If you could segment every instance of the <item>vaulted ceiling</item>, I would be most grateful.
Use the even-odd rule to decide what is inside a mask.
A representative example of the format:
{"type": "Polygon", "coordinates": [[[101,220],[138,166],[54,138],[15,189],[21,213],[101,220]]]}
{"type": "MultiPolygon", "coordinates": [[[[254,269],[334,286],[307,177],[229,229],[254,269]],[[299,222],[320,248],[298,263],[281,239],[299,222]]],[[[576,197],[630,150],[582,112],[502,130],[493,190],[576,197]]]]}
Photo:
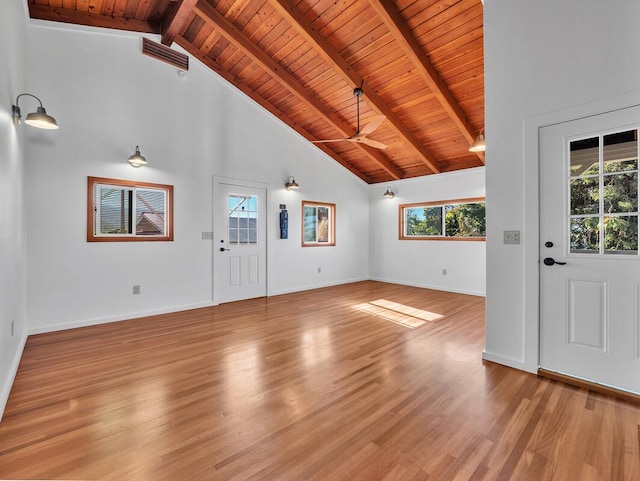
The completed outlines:
{"type": "Polygon", "coordinates": [[[360,130],[360,136],[352,140],[313,144],[369,184],[482,166],[485,154],[468,152],[469,146],[484,127],[483,7],[480,0],[29,0],[30,16],[37,19],[157,34],[166,46],[177,44],[257,102],[310,141],[351,138],[360,130]],[[364,95],[354,96],[355,88],[360,88],[364,95]],[[359,99],[360,123],[357,117],[359,99]]]}

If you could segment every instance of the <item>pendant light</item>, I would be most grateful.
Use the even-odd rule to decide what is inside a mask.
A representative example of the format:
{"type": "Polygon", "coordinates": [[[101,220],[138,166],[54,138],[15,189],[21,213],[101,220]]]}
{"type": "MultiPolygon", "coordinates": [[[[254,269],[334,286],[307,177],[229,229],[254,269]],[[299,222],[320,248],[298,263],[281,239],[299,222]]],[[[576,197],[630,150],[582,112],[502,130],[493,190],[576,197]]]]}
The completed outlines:
{"type": "Polygon", "coordinates": [[[482,133],[484,129],[478,134],[478,135],[476,139],[471,145],[468,150],[471,152],[484,152],[485,150],[485,139],[482,133]]]}

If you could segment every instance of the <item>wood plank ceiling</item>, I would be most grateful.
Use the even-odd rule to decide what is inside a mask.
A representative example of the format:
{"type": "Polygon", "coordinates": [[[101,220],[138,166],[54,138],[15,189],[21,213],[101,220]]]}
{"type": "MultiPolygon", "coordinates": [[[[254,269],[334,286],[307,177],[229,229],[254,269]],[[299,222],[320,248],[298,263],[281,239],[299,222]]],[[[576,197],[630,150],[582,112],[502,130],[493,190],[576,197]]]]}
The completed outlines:
{"type": "Polygon", "coordinates": [[[37,19],[158,34],[166,46],[176,43],[310,141],[347,138],[356,134],[358,126],[354,88],[362,87],[360,129],[377,115],[386,115],[385,121],[369,135],[370,139],[387,145],[386,149],[373,148],[360,142],[345,141],[314,144],[346,168],[368,183],[377,183],[484,165],[484,153],[469,153],[468,148],[484,126],[483,6],[479,0],[36,0],[28,0],[30,16],[37,19]]]}

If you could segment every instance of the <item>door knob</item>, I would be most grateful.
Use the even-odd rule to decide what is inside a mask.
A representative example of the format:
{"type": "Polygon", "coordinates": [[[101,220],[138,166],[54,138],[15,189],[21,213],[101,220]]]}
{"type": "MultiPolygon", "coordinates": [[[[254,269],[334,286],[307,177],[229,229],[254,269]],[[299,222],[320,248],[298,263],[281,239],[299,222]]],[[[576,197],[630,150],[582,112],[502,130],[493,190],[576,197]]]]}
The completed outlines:
{"type": "Polygon", "coordinates": [[[555,264],[562,265],[566,265],[566,262],[558,262],[553,259],[554,258],[548,257],[543,260],[543,263],[548,266],[552,266],[555,264]]]}
{"type": "Polygon", "coordinates": [[[229,251],[230,251],[230,249],[222,247],[219,248],[220,252],[229,251]]]}

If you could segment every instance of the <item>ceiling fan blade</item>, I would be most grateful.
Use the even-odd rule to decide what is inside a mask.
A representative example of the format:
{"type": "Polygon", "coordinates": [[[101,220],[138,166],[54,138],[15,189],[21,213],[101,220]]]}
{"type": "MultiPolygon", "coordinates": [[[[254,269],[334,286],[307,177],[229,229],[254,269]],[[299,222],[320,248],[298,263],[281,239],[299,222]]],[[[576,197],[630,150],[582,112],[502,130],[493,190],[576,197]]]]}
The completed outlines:
{"type": "Polygon", "coordinates": [[[386,116],[382,115],[379,115],[372,118],[367,125],[364,126],[360,132],[361,135],[367,135],[371,133],[375,130],[386,120],[386,116]]]}
{"type": "Polygon", "coordinates": [[[370,139],[363,135],[359,134],[359,135],[353,137],[345,140],[352,142],[364,144],[374,148],[381,149],[386,149],[387,145],[377,141],[370,139]]]}
{"type": "Polygon", "coordinates": [[[343,139],[336,139],[320,140],[316,140],[310,142],[312,143],[326,143],[342,141],[349,140],[351,139],[347,139],[341,138],[343,139]]]}
{"type": "Polygon", "coordinates": [[[365,143],[364,144],[374,148],[381,149],[386,149],[387,145],[377,141],[370,139],[366,137],[362,137],[364,138],[361,138],[361,143],[365,143]]]}

